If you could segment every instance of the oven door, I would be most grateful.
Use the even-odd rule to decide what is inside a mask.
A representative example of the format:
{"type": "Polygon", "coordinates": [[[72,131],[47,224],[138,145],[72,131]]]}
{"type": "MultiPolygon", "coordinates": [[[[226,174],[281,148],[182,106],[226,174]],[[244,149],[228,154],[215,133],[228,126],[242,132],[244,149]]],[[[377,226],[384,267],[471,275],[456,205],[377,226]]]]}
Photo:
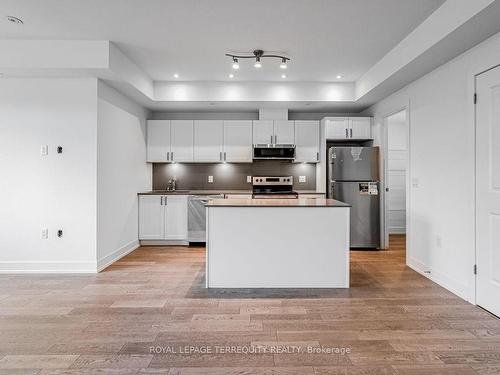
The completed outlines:
{"type": "Polygon", "coordinates": [[[256,160],[274,159],[285,160],[295,160],[295,145],[254,145],[253,152],[253,159],[256,160]]]}

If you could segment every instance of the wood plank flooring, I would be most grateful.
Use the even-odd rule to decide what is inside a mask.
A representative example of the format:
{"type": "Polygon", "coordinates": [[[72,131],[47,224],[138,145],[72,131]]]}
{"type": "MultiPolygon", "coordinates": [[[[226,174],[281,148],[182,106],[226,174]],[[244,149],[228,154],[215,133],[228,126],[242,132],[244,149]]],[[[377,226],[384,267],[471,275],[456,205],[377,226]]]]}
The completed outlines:
{"type": "Polygon", "coordinates": [[[201,375],[229,374],[288,375],[350,374],[405,375],[438,374],[460,375],[479,374],[500,374],[500,320],[464,301],[406,267],[403,236],[391,236],[391,250],[378,252],[356,251],[351,253],[351,288],[347,290],[227,290],[207,291],[204,287],[204,248],[164,248],[142,247],[97,275],[0,275],[0,374],[36,374],[40,375],[87,374],[136,375],[140,374],[201,375]],[[240,352],[251,349],[254,353],[240,352]]]}

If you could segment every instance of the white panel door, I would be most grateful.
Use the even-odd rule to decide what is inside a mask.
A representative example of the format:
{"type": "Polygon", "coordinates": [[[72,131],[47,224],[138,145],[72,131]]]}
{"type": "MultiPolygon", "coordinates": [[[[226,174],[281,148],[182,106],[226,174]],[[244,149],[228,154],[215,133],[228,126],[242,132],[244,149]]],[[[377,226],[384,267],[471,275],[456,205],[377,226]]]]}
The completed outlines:
{"type": "Polygon", "coordinates": [[[171,156],[170,160],[178,162],[193,162],[193,120],[171,120],[171,156]]]}
{"type": "Polygon", "coordinates": [[[170,240],[187,240],[187,226],[188,217],[187,196],[166,196],[165,217],[165,239],[170,240]]]}
{"type": "Polygon", "coordinates": [[[274,140],[274,127],[273,120],[253,120],[253,144],[272,144],[274,140]]]}
{"type": "Polygon", "coordinates": [[[295,121],[295,135],[296,155],[295,162],[319,162],[319,144],[320,142],[319,121],[295,121]]]}
{"type": "Polygon", "coordinates": [[[160,195],[139,195],[139,240],[161,240],[165,238],[165,221],[164,206],[163,204],[165,197],[160,195]]]}
{"type": "Polygon", "coordinates": [[[223,143],[223,120],[196,120],[194,123],[194,160],[197,162],[217,162],[222,161],[223,143]]]}
{"type": "Polygon", "coordinates": [[[274,143],[279,144],[295,144],[295,127],[294,125],[295,121],[287,120],[274,120],[274,143]]]}
{"type": "Polygon", "coordinates": [[[224,160],[230,162],[252,162],[252,120],[242,120],[240,121],[224,121],[224,160]]]}
{"type": "Polygon", "coordinates": [[[476,285],[476,300],[478,305],[488,310],[494,314],[500,317],[500,66],[480,75],[476,79],[477,96],[476,117],[476,262],[477,266],[476,285]]]}
{"type": "Polygon", "coordinates": [[[372,139],[372,134],[371,130],[372,126],[372,119],[369,117],[354,117],[350,118],[350,122],[349,137],[353,139],[372,139]]]}
{"type": "Polygon", "coordinates": [[[170,120],[147,120],[147,162],[164,162],[169,161],[171,148],[170,147],[171,142],[170,133],[170,120]]]}
{"type": "Polygon", "coordinates": [[[326,129],[325,130],[326,135],[326,139],[345,139],[349,138],[349,118],[330,118],[326,120],[325,125],[326,129]]]}

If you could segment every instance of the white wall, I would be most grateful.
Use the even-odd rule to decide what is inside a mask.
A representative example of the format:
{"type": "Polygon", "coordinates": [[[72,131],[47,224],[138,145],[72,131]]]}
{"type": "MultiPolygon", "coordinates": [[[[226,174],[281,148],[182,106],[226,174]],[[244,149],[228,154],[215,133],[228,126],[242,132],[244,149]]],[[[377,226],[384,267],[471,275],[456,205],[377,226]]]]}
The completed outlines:
{"type": "Polygon", "coordinates": [[[101,269],[138,247],[138,205],[137,192],[151,190],[151,166],[146,163],[146,120],[148,116],[148,112],[102,82],[99,82],[98,116],[97,131],[98,136],[97,140],[97,250],[98,268],[101,269]]]}
{"type": "Polygon", "coordinates": [[[34,272],[39,271],[87,272],[95,270],[96,264],[96,128],[97,106],[96,101],[97,79],[0,79],[0,271],[34,272]],[[48,156],[40,156],[40,145],[49,145],[48,156]],[[42,228],[49,228],[49,239],[42,240],[40,234],[42,228]],[[55,148],[59,145],[63,147],[63,154],[57,154],[55,148]],[[63,238],[56,237],[57,229],[63,229],[63,238]]]}
{"type": "Polygon", "coordinates": [[[420,272],[431,271],[427,276],[465,299],[474,301],[474,277],[472,271],[474,260],[474,123],[472,98],[474,85],[473,75],[500,63],[500,33],[491,38],[378,103],[367,110],[365,114],[375,116],[375,130],[380,144],[383,138],[383,117],[405,106],[409,106],[410,136],[410,177],[412,184],[410,195],[409,229],[410,241],[407,257],[407,264],[420,272]],[[417,181],[419,187],[412,187],[417,181]]]}

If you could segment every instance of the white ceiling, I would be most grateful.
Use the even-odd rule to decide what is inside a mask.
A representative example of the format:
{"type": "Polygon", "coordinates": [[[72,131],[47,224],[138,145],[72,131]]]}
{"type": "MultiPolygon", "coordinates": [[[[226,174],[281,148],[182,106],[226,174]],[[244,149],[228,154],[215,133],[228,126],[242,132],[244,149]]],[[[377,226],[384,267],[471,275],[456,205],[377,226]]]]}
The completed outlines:
{"type": "MultiPolygon", "coordinates": [[[[24,25],[16,25],[0,20],[0,38],[112,40],[123,52],[145,70],[153,80],[173,80],[173,73],[179,73],[179,80],[208,81],[229,80],[230,59],[223,55],[227,52],[246,52],[258,48],[288,55],[292,59],[287,72],[287,81],[337,81],[336,75],[343,75],[342,81],[353,81],[357,79],[442,4],[443,0],[205,0],[0,0],[0,16],[13,15],[24,19],[24,25]]],[[[257,71],[249,60],[241,63],[241,68],[234,79],[246,81],[280,81],[279,61],[263,61],[263,68],[257,71]]]]}

